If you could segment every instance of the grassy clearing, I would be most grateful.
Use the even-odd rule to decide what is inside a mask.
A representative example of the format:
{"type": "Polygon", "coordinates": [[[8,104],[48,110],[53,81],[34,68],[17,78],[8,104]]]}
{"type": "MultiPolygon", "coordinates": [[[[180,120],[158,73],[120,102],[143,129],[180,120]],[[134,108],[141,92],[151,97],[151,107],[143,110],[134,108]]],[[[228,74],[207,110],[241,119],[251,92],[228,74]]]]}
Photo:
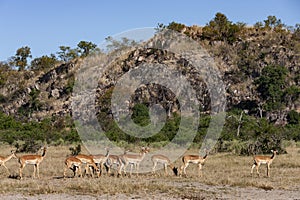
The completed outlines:
{"type": "MultiPolygon", "coordinates": [[[[40,179],[32,179],[31,177],[33,170],[33,166],[26,166],[24,170],[24,180],[21,181],[17,179],[19,165],[16,159],[9,160],[6,164],[10,171],[11,177],[6,173],[5,167],[0,167],[0,194],[23,194],[27,195],[48,194],[87,194],[92,196],[105,195],[105,194],[114,195],[121,194],[130,196],[135,195],[142,197],[147,194],[158,195],[166,195],[174,197],[188,198],[196,198],[201,199],[205,197],[214,197],[220,193],[227,194],[227,187],[253,188],[259,188],[265,190],[281,189],[287,191],[300,189],[300,176],[298,176],[300,165],[300,158],[299,147],[288,148],[288,154],[278,155],[273,162],[271,166],[271,178],[266,177],[266,168],[263,164],[260,168],[261,177],[259,179],[256,174],[250,176],[250,171],[252,164],[252,157],[248,156],[238,156],[226,153],[218,153],[213,155],[209,155],[203,168],[203,177],[197,177],[197,166],[191,164],[187,169],[187,177],[177,177],[171,176],[165,177],[162,170],[157,172],[162,176],[153,176],[150,174],[142,174],[138,177],[134,176],[130,178],[126,177],[119,178],[115,177],[108,177],[105,173],[101,178],[68,178],[64,180],[62,177],[65,157],[70,153],[67,146],[58,146],[56,147],[49,147],[46,157],[40,166],[40,179]]],[[[1,148],[1,155],[9,155],[11,148],[2,144],[1,148]]],[[[176,167],[182,164],[179,158],[175,163],[176,167]]],[[[71,170],[67,173],[71,177],[72,174],[71,170]]],[[[195,150],[188,153],[198,153],[195,150]]]]}

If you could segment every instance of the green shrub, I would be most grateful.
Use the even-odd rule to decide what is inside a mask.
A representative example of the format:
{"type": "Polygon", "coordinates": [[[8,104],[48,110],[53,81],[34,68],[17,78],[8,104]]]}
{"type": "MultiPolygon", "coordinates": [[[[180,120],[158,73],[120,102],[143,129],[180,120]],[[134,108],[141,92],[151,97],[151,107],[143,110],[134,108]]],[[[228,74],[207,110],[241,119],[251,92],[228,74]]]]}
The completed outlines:
{"type": "Polygon", "coordinates": [[[72,156],[74,156],[78,155],[81,151],[81,145],[79,144],[75,147],[70,147],[69,149],[71,153],[72,156]]]}

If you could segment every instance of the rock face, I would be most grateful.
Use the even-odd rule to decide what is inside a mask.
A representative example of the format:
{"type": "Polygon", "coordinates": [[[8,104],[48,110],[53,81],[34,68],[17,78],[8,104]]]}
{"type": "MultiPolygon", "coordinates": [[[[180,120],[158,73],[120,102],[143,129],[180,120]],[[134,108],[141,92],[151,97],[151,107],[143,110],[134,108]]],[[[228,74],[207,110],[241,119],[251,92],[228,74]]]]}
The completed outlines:
{"type": "MultiPolygon", "coordinates": [[[[270,120],[281,124],[285,124],[287,112],[293,109],[299,112],[300,108],[299,98],[296,98],[279,111],[266,111],[263,109],[264,101],[260,96],[256,89],[254,82],[260,75],[263,68],[269,65],[278,65],[285,66],[288,70],[288,76],[287,85],[299,87],[300,80],[298,75],[300,66],[299,51],[299,42],[291,41],[291,34],[282,34],[271,31],[258,31],[254,29],[250,29],[235,42],[232,44],[220,41],[209,41],[199,39],[201,32],[198,28],[193,27],[188,34],[194,38],[199,44],[206,49],[213,58],[221,74],[226,90],[226,109],[236,108],[248,110],[250,114],[258,117],[265,116],[270,120]]],[[[73,85],[76,79],[75,75],[81,67],[83,62],[80,58],[73,61],[59,66],[43,74],[33,74],[30,72],[26,72],[28,77],[23,84],[17,78],[9,80],[0,90],[0,92],[5,99],[0,106],[1,110],[6,113],[22,119],[31,120],[40,120],[46,117],[53,116],[61,116],[72,115],[70,98],[72,94],[73,85]]],[[[164,64],[176,70],[180,71],[182,75],[186,77],[195,91],[201,107],[201,112],[210,112],[211,106],[210,92],[202,78],[200,73],[195,70],[195,66],[186,59],[175,53],[160,49],[146,48],[137,48],[130,51],[126,54],[116,58],[109,66],[105,66],[106,69],[98,79],[98,84],[96,98],[96,106],[97,112],[104,112],[109,115],[113,114],[108,101],[104,101],[111,93],[119,79],[130,70],[145,63],[153,63],[164,64]]],[[[136,89],[130,101],[126,102],[132,109],[134,104],[140,102],[149,105],[160,103],[169,115],[180,111],[180,105],[176,96],[171,90],[158,84],[143,84],[136,89]]],[[[122,112],[121,107],[118,112],[122,112]]]]}
{"type": "Polygon", "coordinates": [[[61,65],[50,71],[44,74],[38,75],[29,80],[26,85],[23,85],[18,87],[12,88],[10,93],[6,95],[7,97],[6,101],[1,104],[1,108],[3,112],[21,119],[28,120],[36,120],[38,121],[46,117],[50,117],[56,115],[66,115],[71,113],[69,99],[72,91],[68,91],[68,87],[72,87],[74,73],[77,69],[80,61],[76,59],[76,61],[61,65]]]}

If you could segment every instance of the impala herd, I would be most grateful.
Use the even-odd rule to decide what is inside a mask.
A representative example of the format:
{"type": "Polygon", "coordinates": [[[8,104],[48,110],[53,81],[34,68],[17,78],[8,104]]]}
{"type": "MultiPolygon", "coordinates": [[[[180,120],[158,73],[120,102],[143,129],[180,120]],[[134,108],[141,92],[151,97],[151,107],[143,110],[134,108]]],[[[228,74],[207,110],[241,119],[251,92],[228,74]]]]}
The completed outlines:
{"type": "MultiPolygon", "coordinates": [[[[118,176],[126,175],[126,169],[129,164],[130,166],[130,178],[132,175],[132,169],[135,168],[137,177],[138,176],[140,163],[141,163],[150,149],[147,147],[142,147],[139,154],[130,154],[126,151],[120,155],[111,155],[108,148],[106,148],[106,154],[89,155],[81,154],[74,156],[66,157],[64,164],[65,164],[63,173],[63,177],[66,178],[68,169],[73,171],[75,177],[83,177],[82,172],[83,166],[85,166],[85,174],[94,177],[95,173],[97,177],[101,176],[105,167],[109,176],[111,173],[111,169],[116,165],[118,176]]],[[[155,176],[155,169],[158,164],[163,164],[165,175],[169,175],[167,170],[168,166],[176,176],[184,174],[186,177],[186,169],[190,163],[197,164],[198,166],[198,176],[202,177],[202,167],[208,155],[208,150],[203,157],[198,155],[184,155],[182,158],[182,164],[179,168],[175,167],[167,156],[159,154],[154,155],[150,158],[153,164],[152,172],[155,176]]],[[[19,172],[19,178],[23,179],[23,170],[26,165],[33,165],[34,167],[32,178],[39,177],[39,166],[46,154],[47,147],[42,147],[42,154],[40,155],[35,154],[18,156],[15,151],[11,151],[11,154],[6,157],[0,156],[0,166],[4,167],[9,174],[9,171],[5,164],[7,162],[13,158],[17,158],[20,165],[19,172]]],[[[267,176],[270,177],[270,166],[278,151],[272,151],[272,156],[253,156],[253,165],[251,169],[251,174],[253,174],[253,170],[256,166],[256,171],[258,176],[260,175],[258,170],[261,164],[267,164],[267,176]]]]}

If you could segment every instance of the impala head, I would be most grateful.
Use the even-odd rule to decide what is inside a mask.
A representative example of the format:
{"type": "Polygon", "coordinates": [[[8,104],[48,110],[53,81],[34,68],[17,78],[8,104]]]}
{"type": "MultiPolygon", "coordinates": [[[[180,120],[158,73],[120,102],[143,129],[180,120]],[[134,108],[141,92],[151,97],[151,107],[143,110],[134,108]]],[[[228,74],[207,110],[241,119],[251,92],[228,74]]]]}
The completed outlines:
{"type": "Polygon", "coordinates": [[[46,153],[47,149],[47,148],[48,147],[45,146],[41,147],[42,152],[43,150],[42,156],[44,157],[46,153]]]}
{"type": "Polygon", "coordinates": [[[149,153],[150,149],[149,147],[141,147],[141,152],[144,153],[149,153]]]}
{"type": "Polygon", "coordinates": [[[276,150],[271,150],[272,153],[277,154],[279,152],[276,150]]]}
{"type": "Polygon", "coordinates": [[[109,147],[107,147],[105,148],[106,152],[106,155],[104,156],[108,157],[109,155],[109,151],[110,151],[109,147]]]}
{"type": "Polygon", "coordinates": [[[270,151],[274,154],[270,157],[273,159],[275,158],[275,157],[278,152],[279,151],[273,150],[270,151]]]}
{"type": "Polygon", "coordinates": [[[205,156],[204,154],[203,159],[206,159],[209,153],[209,151],[207,150],[205,150],[205,156]]]}

